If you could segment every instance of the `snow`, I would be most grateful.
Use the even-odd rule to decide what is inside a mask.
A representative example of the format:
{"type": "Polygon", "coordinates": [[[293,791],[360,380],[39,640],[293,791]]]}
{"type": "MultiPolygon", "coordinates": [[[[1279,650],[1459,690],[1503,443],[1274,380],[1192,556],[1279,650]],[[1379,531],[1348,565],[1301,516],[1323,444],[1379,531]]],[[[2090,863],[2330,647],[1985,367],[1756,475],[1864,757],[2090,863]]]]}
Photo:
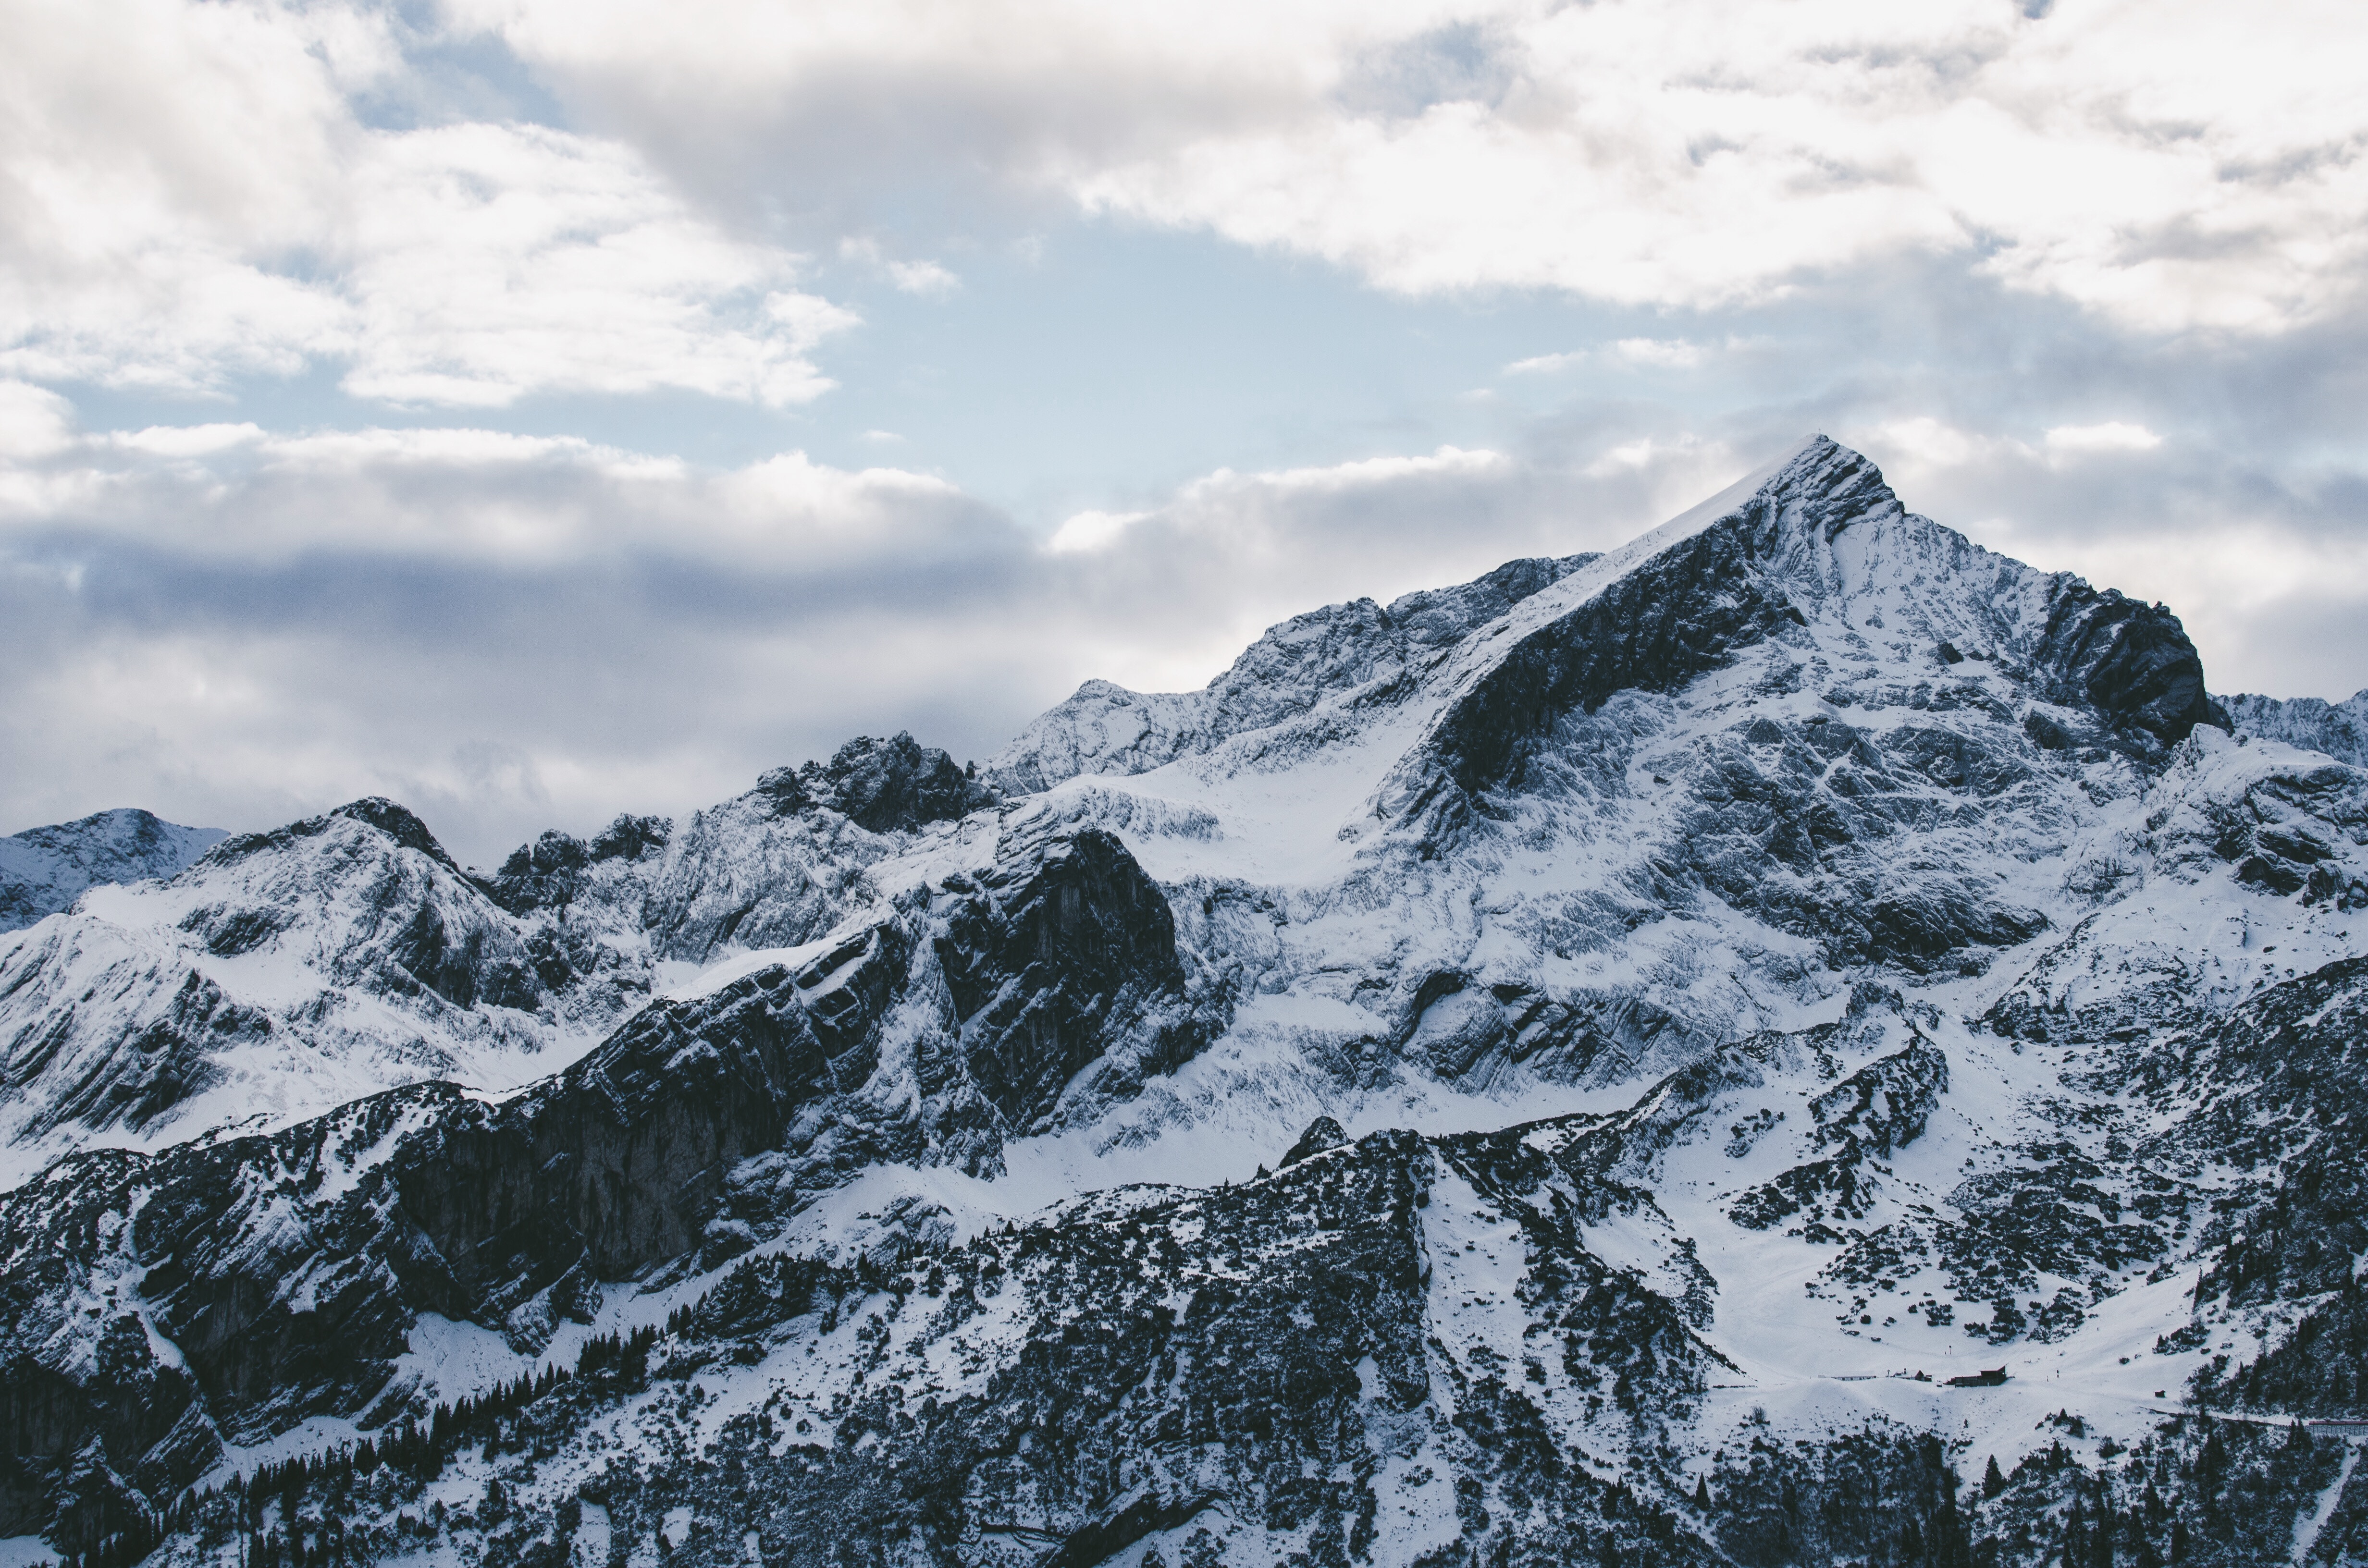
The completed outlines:
{"type": "MultiPolygon", "coordinates": [[[[2096,1049],[2008,1038],[1969,1021],[2010,1000],[2048,1012],[2151,1011],[2163,994],[2216,1017],[2276,982],[2361,952],[2368,916],[2249,884],[2217,846],[2233,821],[2320,832],[2336,802],[2368,800],[2368,778],[2313,751],[2201,729],[2156,773],[2114,752],[2038,757],[1993,793],[1898,768],[1896,829],[1865,844],[1877,897],[1953,884],[2044,920],[2035,936],[1926,971],[1836,958],[1812,918],[1659,876],[1656,862],[1691,848],[1733,781],[1785,789],[1786,751],[1754,730],[1843,723],[1878,752],[1930,734],[2012,750],[2027,717],[2078,718],[2036,698],[2017,665],[2043,633],[2048,579],[1893,506],[1807,539],[1778,531],[1804,621],[1675,691],[1622,693],[1558,736],[1570,772],[1518,793],[1442,855],[1383,807],[1446,712],[1526,638],[1543,635],[1638,567],[1720,525],[1825,448],[1809,440],[1716,496],[1447,643],[1371,670],[1349,660],[1273,694],[1269,722],[1217,711],[1225,692],[1140,695],[1094,682],[1017,742],[1008,757],[1072,769],[1042,792],[915,834],[881,835],[727,801],[645,866],[605,871],[614,909],[666,895],[745,913],[769,896],[797,907],[749,942],[603,926],[652,999],[694,1003],[771,965],[803,972],[908,896],[1075,826],[1104,828],[1164,887],[1197,980],[1229,999],[1218,1037],[1172,1073],[1002,1143],[1000,1170],[874,1164],[749,1233],[757,1249],[847,1261],[895,1245],[969,1241],[1011,1223],[1083,1223],[1255,1176],[1325,1114],[1356,1136],[1396,1127],[1437,1136],[1571,1118],[1531,1135],[1545,1154],[1617,1121],[1640,1150],[1615,1174],[1650,1197],[1609,1207],[1579,1233],[1593,1258],[1673,1301],[1707,1275],[1701,1341],[1725,1363],[1681,1437],[1691,1465],[1759,1424],[1789,1441],[1884,1419],[1944,1435],[1955,1454],[2015,1459],[2056,1438],[2044,1417],[2066,1410],[2101,1437],[2150,1431],[2209,1351],[2156,1351],[2194,1314],[2195,1237],[2171,1228],[2167,1267],[2038,1277],[2019,1300],[2078,1291],[2085,1315],[2061,1338],[1995,1345],[1964,1333],[1989,1303],[1963,1296],[1933,1236],[1968,1213],[1968,1183],[2035,1165],[2032,1147],[2068,1145],[2132,1182],[2147,1174],[2111,1139],[2160,1132],[2178,1113],[2083,1081],[2096,1049]],[[1839,1081],[1918,1039],[1946,1056],[1949,1081],[1918,1137],[1856,1166],[1869,1206],[1818,1241],[1798,1221],[1749,1230],[1733,1217],[1739,1196],[1839,1147],[1813,1108],[1839,1081]],[[1827,1045],[1775,1048],[1696,1106],[1657,1080],[1755,1033],[1830,1027],[1827,1045]],[[1520,1011],[1540,1000],[1591,1007],[1588,1054],[1557,1058],[1520,1011]],[[1901,1244],[1898,1265],[1853,1281],[1870,1237],[1901,1244]],[[1951,1390],[1946,1378],[2005,1363],[2003,1386],[1951,1390]]],[[[223,1081],[152,1127],[42,1125],[39,1096],[7,1101],[6,1185],[69,1145],[157,1146],[195,1131],[278,1125],[388,1085],[448,1074],[498,1095],[575,1060],[633,1004],[529,1014],[427,1004],[354,978],[371,935],[363,876],[394,876],[456,921],[508,919],[416,851],[387,855],[340,828],[269,874],[208,863],[166,882],[101,888],[0,946],[0,1040],[87,1006],[59,1061],[86,1070],[197,979],[271,1017],[271,1034],[217,1056],[223,1081]],[[224,957],[183,926],[238,898],[283,902],[301,917],[264,944],[224,957]]],[[[734,1414],[772,1408],[801,1442],[832,1443],[831,1409],[869,1381],[893,1377],[914,1399],[980,1392],[1036,1327],[1017,1289],[945,1334],[927,1297],[851,1299],[832,1328],[803,1319],[747,1367],[702,1369],[685,1418],[703,1443],[734,1414]]],[[[1456,1371],[1522,1383],[1566,1447],[1600,1460],[1631,1440],[1539,1343],[1520,1290],[1536,1260],[1507,1206],[1442,1162],[1420,1220],[1438,1408],[1452,1415],[1456,1371]]],[[[444,1401],[571,1358],[588,1336],[662,1321],[735,1264],[644,1289],[611,1284],[591,1325],[566,1324],[537,1358],[487,1328],[424,1314],[396,1368],[397,1385],[444,1401]]],[[[1375,1439],[1381,1563],[1402,1563],[1459,1538],[1450,1467],[1429,1420],[1375,1439]]],[[[866,1095],[917,1100],[916,1022],[902,1018],[866,1095]]],[[[237,1468],[353,1436],[351,1424],[316,1419],[230,1458],[237,1468]]],[[[1269,633],[1261,658],[1316,645],[1357,607],[1335,607],[1269,633]]],[[[618,1442],[683,1413],[658,1391],[600,1418],[618,1442]]],[[[327,1198],[351,1189],[402,1129],[324,1172],[327,1198]]],[[[139,1309],[136,1277],[92,1278],[85,1296],[139,1309]]],[[[2203,1213],[2228,1174],[2181,1174],[2186,1209],[2203,1213]]],[[[606,1562],[608,1521],[587,1507],[577,1555],[606,1562]]],[[[2328,864],[2368,870],[2359,835],[2332,835],[2328,864]]],[[[464,1461],[447,1481],[456,1499],[483,1481],[464,1461]]],[[[1370,1356],[1356,1369],[1369,1403],[1381,1376],[1370,1356]]],[[[1236,1540],[1283,1551],[1251,1523],[1236,1540]]]]}
{"type": "Polygon", "coordinates": [[[678,978],[672,979],[658,994],[666,1000],[681,1002],[696,1001],[711,996],[747,976],[776,966],[797,970],[831,949],[840,939],[836,933],[816,941],[791,947],[735,950],[724,959],[699,969],[685,965],[678,978]]]}
{"type": "Polygon", "coordinates": [[[2346,1443],[2343,1460],[2337,1475],[2322,1494],[2312,1512],[2297,1522],[2291,1560],[2296,1565],[2308,1561],[2320,1535],[2336,1510],[2357,1466],[2361,1449],[2357,1441],[2346,1443]]]}
{"type": "Polygon", "coordinates": [[[222,830],[192,828],[163,822],[143,811],[118,808],[76,822],[29,830],[0,839],[0,931],[29,925],[42,916],[71,907],[76,897],[94,885],[171,877],[227,836],[222,830]]]}

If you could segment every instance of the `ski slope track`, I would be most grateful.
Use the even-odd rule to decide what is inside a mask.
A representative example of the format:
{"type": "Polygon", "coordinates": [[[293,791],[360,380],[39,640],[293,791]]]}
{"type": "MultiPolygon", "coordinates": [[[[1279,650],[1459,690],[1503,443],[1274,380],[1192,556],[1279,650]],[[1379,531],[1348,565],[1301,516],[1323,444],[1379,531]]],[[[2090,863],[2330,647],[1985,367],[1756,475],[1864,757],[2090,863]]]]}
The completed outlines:
{"type": "Polygon", "coordinates": [[[490,873],[460,867],[400,804],[367,800],[281,829],[96,868],[0,942],[0,1529],[18,1559],[277,1568],[400,1561],[440,1567],[1446,1568],[1450,1565],[2368,1562],[2368,1479],[2340,1421],[2368,1422],[2368,791],[2360,704],[2219,699],[2171,610],[1999,557],[1904,507],[1865,458],[1816,437],[1702,506],[1613,552],[1513,562],[1461,587],[1323,608],[1273,628],[1202,691],[1146,695],[1093,680],[975,767],[903,736],[860,739],[680,823],[628,815],[589,841],[549,832],[490,873]]]}

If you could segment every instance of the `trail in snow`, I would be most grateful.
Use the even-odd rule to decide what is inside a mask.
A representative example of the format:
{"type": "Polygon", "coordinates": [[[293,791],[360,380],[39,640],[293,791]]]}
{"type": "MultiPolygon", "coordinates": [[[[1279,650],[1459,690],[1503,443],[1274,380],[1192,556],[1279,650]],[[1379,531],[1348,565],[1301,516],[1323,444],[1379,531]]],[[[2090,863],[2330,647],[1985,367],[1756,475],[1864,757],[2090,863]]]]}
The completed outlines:
{"type": "Polygon", "coordinates": [[[2292,1559],[2293,1563],[2301,1564],[2306,1562],[2321,1533],[2337,1508],[2357,1464],[2361,1449],[2361,1439],[2346,1439],[2345,1456],[2338,1475],[2323,1494],[2314,1513],[2297,1524],[2292,1559]]]}

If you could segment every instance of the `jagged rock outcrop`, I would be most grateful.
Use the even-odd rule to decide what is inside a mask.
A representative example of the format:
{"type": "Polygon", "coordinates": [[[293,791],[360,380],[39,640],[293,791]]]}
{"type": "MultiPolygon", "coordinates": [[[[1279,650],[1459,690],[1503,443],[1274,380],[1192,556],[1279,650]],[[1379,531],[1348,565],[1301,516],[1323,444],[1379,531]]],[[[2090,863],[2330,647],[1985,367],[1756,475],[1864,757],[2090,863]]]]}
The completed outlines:
{"type": "Polygon", "coordinates": [[[969,1074],[1009,1128],[1045,1131],[1067,1097],[1132,1094],[1148,1075],[1173,1071],[1206,1042],[1207,1023],[1178,1012],[1188,988],[1167,900],[1115,836],[1089,828],[1041,839],[1007,841],[991,869],[948,877],[936,952],[962,1032],[969,1074]]]}
{"type": "Polygon", "coordinates": [[[976,768],[963,769],[943,750],[921,747],[907,732],[886,740],[860,736],[842,746],[818,772],[816,794],[857,824],[871,832],[910,831],[935,822],[954,820],[996,802],[993,792],[976,781],[976,768]]]}
{"type": "Polygon", "coordinates": [[[816,805],[829,806],[871,833],[909,832],[935,822],[954,820],[995,802],[995,792],[978,781],[975,765],[966,769],[940,749],[922,747],[907,731],[887,740],[860,735],[840,747],[826,765],[810,761],[799,768],[779,767],[768,770],[758,780],[758,792],[781,815],[816,805]]]}
{"type": "Polygon", "coordinates": [[[571,1060],[648,994],[646,971],[604,943],[576,939],[564,925],[524,925],[490,899],[407,809],[373,798],[264,834],[227,837],[169,881],[90,889],[74,911],[0,943],[0,1136],[15,1180],[98,1133],[158,1144],[256,1117],[282,1121],[318,1112],[370,1087],[447,1075],[508,1087],[557,1057],[571,1060]]]}
{"type": "Polygon", "coordinates": [[[588,841],[548,831],[487,876],[460,868],[422,821],[395,802],[367,799],[270,832],[229,837],[160,889],[107,896],[63,926],[0,945],[0,1184],[19,1179],[96,1135],[132,1135],[149,1146],[254,1117],[284,1125],[373,1089],[451,1075],[488,1088],[512,1088],[578,1056],[651,995],[657,965],[808,942],[919,880],[906,876],[883,892],[863,875],[914,833],[991,798],[945,756],[901,735],[887,743],[859,738],[809,774],[818,792],[786,809],[767,786],[696,816],[681,833],[666,818],[623,814],[588,841]]]}
{"type": "Polygon", "coordinates": [[[2044,636],[2031,657],[2035,669],[2051,683],[2051,694],[2059,704],[2093,710],[2118,734],[2153,756],[2186,738],[2199,723],[2231,729],[2229,716],[2206,694],[2201,660],[2177,618],[2165,608],[2130,600],[2112,589],[2100,592],[2067,574],[2056,577],[2044,636]]]}
{"type": "Polygon", "coordinates": [[[524,915],[536,909],[564,909],[575,902],[591,869],[610,861],[632,865],[666,848],[673,831],[670,818],[620,814],[588,843],[555,830],[543,832],[534,842],[514,850],[493,878],[477,879],[495,902],[514,915],[524,915]]]}

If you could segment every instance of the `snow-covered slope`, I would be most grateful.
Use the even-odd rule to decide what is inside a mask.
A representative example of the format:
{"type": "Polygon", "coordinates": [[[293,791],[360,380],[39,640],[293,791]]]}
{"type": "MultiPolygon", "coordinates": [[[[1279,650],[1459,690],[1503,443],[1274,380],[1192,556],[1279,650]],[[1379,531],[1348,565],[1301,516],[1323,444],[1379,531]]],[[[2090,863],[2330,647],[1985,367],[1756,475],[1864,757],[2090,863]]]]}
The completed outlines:
{"type": "Polygon", "coordinates": [[[220,830],[187,827],[164,822],[144,810],[117,808],[70,823],[37,828],[0,838],[0,932],[21,928],[46,915],[68,909],[80,893],[93,885],[172,877],[228,835],[220,830]]]}
{"type": "MultiPolygon", "coordinates": [[[[0,1200],[9,1471],[0,1525],[136,1556],[135,1508],[370,1434],[369,1451],[184,1504],[164,1548],[176,1560],[834,1563],[1183,1564],[2338,1562],[2368,1555],[2368,1492],[2340,1437],[2289,1434],[2292,1416],[2363,1416],[2359,1051],[2368,968],[2368,774],[2228,717],[2172,614],[1996,556],[1903,507],[1863,457],[1814,437],[1706,504],[1610,555],[1517,562],[1461,589],[1324,608],[1277,627],[1201,693],[1142,695],[1091,682],[971,777],[908,739],[865,741],[676,825],[627,818],[589,844],[549,834],[486,880],[461,876],[384,804],[226,846],[171,884],[97,892],[12,949],[26,1019],[73,1019],[112,974],[116,1013],[177,996],[222,1039],[327,976],[394,1008],[397,970],[472,1028],[588,1031],[601,1006],[630,1016],[582,1061],[507,1097],[416,1083],[247,1136],[75,1154],[0,1200]],[[564,958],[527,1006],[509,942],[564,958]]],[[[362,1059],[351,1040],[303,1039],[320,1062],[362,1059]]]]}
{"type": "Polygon", "coordinates": [[[583,1053],[648,993],[646,958],[508,916],[452,862],[416,817],[390,801],[364,801],[268,834],[225,838],[171,881],[91,887],[73,907],[0,941],[0,1178],[15,1185],[68,1149],[97,1143],[153,1147],[227,1128],[279,1126],[395,1084],[447,1077],[498,1091],[541,1075],[583,1053]]]}
{"type": "Polygon", "coordinates": [[[1096,752],[1110,691],[1090,687],[989,765],[990,778],[1053,771],[1044,756],[1099,761],[1009,811],[1105,824],[1172,891],[1185,938],[1238,998],[1233,1030],[1196,1068],[1120,1112],[1109,1134],[1130,1145],[1204,1107],[1238,1131],[1259,1096],[1272,1105],[1264,1138],[1278,1150],[1317,1110],[1372,1126],[1440,1113],[1486,1121],[1504,1098],[1582,1094],[1678,1065],[1724,1039],[1833,1017],[1860,970],[1888,969],[1951,1009],[1987,1006],[1997,963],[2028,962],[2128,890],[2123,840],[2144,838],[2148,790],[2197,724],[2216,721],[2193,651],[2167,613],[2004,560],[1902,508],[1862,458],[1818,441],[1610,557],[1555,565],[1495,616],[1407,654],[1390,611],[1348,605],[1279,628],[1200,699],[1247,684],[1247,669],[1300,671],[1271,722],[1219,735],[1175,760],[1146,767],[1139,744],[1096,752]],[[1335,647],[1340,627],[1369,627],[1390,657],[1280,660],[1275,648],[1335,647]]]}
{"type": "Polygon", "coordinates": [[[2259,736],[2324,753],[2356,767],[2368,767],[2368,691],[2363,691],[2344,701],[2332,703],[2317,699],[2278,699],[2256,695],[2241,695],[2222,699],[2239,733],[2259,736]]]}
{"type": "Polygon", "coordinates": [[[0,942],[0,1187],[17,1185],[64,1153],[94,1145],[152,1149],[231,1130],[268,1131],[389,1088],[448,1078],[492,1094],[513,1090],[574,1062],[666,984],[739,952],[806,944],[880,903],[863,871],[925,826],[993,799],[946,756],[903,736],[853,741],[827,764],[771,770],[753,791],[699,813],[679,832],[665,818],[623,816],[588,842],[548,832],[488,877],[462,869],[411,812],[389,801],[365,800],[269,833],[236,837],[127,822],[146,813],[108,813],[119,840],[163,844],[146,860],[82,850],[79,864],[105,871],[70,909],[0,942]],[[131,882],[135,863],[169,881],[131,882]],[[191,846],[188,869],[163,861],[191,846]]]}

